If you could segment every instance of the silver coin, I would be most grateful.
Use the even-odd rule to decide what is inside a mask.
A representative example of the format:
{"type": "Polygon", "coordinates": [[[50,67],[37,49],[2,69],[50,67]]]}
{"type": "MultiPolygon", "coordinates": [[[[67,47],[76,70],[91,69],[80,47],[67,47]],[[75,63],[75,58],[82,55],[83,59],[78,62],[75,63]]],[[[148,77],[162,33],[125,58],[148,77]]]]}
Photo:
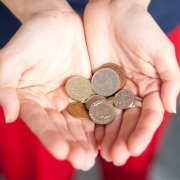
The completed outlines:
{"type": "Polygon", "coordinates": [[[143,100],[141,97],[135,96],[135,100],[137,100],[142,102],[143,100]]]}
{"type": "Polygon", "coordinates": [[[142,107],[142,101],[140,101],[136,99],[135,99],[134,103],[130,106],[128,107],[131,108],[138,107],[138,108],[142,107]]]}
{"type": "Polygon", "coordinates": [[[69,97],[77,101],[83,102],[93,94],[95,93],[93,92],[90,80],[80,76],[75,76],[73,77],[72,77],[67,81],[65,86],[66,92],[67,93],[69,97]]]}
{"type": "Polygon", "coordinates": [[[114,119],[116,115],[115,108],[101,101],[96,101],[98,102],[94,102],[90,107],[89,112],[90,118],[95,122],[93,123],[100,124],[107,124],[114,120],[114,119]]]}
{"type": "Polygon", "coordinates": [[[106,96],[110,96],[114,94],[119,88],[120,86],[120,82],[119,75],[113,70],[109,68],[101,68],[93,75],[91,83],[92,83],[92,87],[94,92],[99,95],[106,96]]]}
{"type": "Polygon", "coordinates": [[[124,89],[120,90],[120,91],[116,93],[114,100],[114,103],[115,107],[116,107],[120,109],[126,109],[128,108],[134,103],[135,97],[132,91],[128,89],[124,89]]]}
{"type": "Polygon", "coordinates": [[[91,96],[87,99],[85,103],[86,103],[86,107],[89,111],[90,106],[95,102],[97,101],[101,101],[106,102],[107,101],[105,97],[100,95],[93,95],[91,96]]]}

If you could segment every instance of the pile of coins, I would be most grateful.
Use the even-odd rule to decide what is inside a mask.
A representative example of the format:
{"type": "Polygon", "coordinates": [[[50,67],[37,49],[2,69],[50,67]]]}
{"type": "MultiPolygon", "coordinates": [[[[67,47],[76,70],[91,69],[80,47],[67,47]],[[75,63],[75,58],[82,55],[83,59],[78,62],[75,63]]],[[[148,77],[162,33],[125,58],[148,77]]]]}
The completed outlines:
{"type": "Polygon", "coordinates": [[[141,107],[142,98],[135,96],[130,89],[124,89],[126,82],[126,77],[124,72],[122,68],[116,64],[110,63],[106,63],[108,64],[103,65],[100,69],[96,71],[92,77],[91,82],[90,80],[80,76],[74,76],[68,80],[65,86],[66,92],[71,99],[75,100],[75,102],[69,104],[67,108],[68,111],[73,117],[83,119],[90,119],[97,124],[107,124],[113,121],[116,115],[115,108],[122,109],[126,109],[134,107],[141,107]]]}

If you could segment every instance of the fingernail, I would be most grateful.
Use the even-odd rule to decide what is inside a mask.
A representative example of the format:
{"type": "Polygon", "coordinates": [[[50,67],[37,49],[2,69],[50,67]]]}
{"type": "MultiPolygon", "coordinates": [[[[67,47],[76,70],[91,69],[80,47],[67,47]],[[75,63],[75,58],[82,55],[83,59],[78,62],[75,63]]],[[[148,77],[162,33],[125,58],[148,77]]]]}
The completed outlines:
{"type": "Polygon", "coordinates": [[[104,159],[108,162],[112,162],[112,159],[105,158],[107,159],[104,159]]]}
{"type": "Polygon", "coordinates": [[[177,112],[177,106],[180,102],[180,92],[177,96],[175,102],[174,100],[175,103],[172,108],[172,111],[175,115],[177,112]]]}
{"type": "Polygon", "coordinates": [[[9,119],[7,110],[4,106],[3,109],[5,121],[7,124],[9,121],[9,119]]]}
{"type": "Polygon", "coordinates": [[[8,117],[6,117],[5,120],[6,123],[12,123],[14,121],[8,117]]]}
{"type": "Polygon", "coordinates": [[[113,162],[114,165],[117,166],[121,166],[121,163],[117,162],[113,162]]]}
{"type": "Polygon", "coordinates": [[[173,106],[172,109],[172,113],[176,114],[177,110],[176,112],[176,106],[173,106]]]}
{"type": "Polygon", "coordinates": [[[112,163],[116,166],[123,166],[126,162],[127,161],[122,162],[124,161],[115,161],[112,163]]]}
{"type": "Polygon", "coordinates": [[[10,117],[8,112],[7,112],[6,108],[2,109],[4,110],[4,114],[5,122],[7,123],[11,123],[12,122],[12,118],[10,117]]]}

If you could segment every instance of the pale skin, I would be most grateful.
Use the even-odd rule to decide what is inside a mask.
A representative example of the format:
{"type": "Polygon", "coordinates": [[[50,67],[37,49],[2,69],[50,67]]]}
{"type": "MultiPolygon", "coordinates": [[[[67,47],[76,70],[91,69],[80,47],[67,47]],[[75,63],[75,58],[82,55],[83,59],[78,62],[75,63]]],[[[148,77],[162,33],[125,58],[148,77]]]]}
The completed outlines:
{"type": "Polygon", "coordinates": [[[161,30],[148,12],[147,9],[149,2],[143,1],[119,0],[111,1],[94,1],[89,2],[84,14],[84,25],[88,49],[89,51],[92,68],[92,70],[95,70],[103,64],[108,62],[112,62],[121,65],[125,71],[127,78],[127,87],[133,90],[135,94],[143,98],[142,108],[133,108],[125,111],[117,110],[117,117],[112,123],[104,127],[102,126],[97,126],[95,134],[101,151],[101,155],[106,161],[111,161],[116,165],[124,165],[130,156],[137,156],[141,154],[150,142],[156,130],[162,122],[163,118],[164,110],[175,113],[176,109],[176,99],[180,90],[180,73],[175,54],[174,47],[161,30]]]}
{"type": "Polygon", "coordinates": [[[28,17],[19,15],[20,19],[23,23],[20,29],[8,43],[0,52],[0,103],[4,110],[5,114],[6,122],[11,122],[15,120],[20,112],[20,116],[31,130],[40,140],[50,152],[53,155],[60,160],[68,159],[76,169],[87,170],[93,166],[97,155],[97,148],[94,136],[94,124],[89,120],[81,121],[70,116],[66,110],[66,106],[72,101],[67,96],[64,89],[65,82],[70,77],[74,75],[80,75],[87,78],[91,77],[91,68],[85,41],[83,28],[81,19],[71,8],[67,3],[66,7],[42,10],[28,17]]]}
{"type": "Polygon", "coordinates": [[[84,18],[84,28],[82,21],[65,1],[52,1],[51,5],[47,2],[43,0],[43,7],[40,2],[35,6],[36,1],[28,1],[18,0],[17,8],[8,0],[4,2],[18,18],[22,21],[23,25],[6,46],[0,50],[0,103],[4,110],[5,114],[6,122],[12,122],[17,118],[19,114],[27,125],[53,155],[60,160],[65,159],[69,160],[73,165],[77,169],[87,170],[93,166],[97,152],[99,146],[101,155],[106,161],[111,161],[116,165],[123,165],[130,156],[136,156],[142,153],[149,143],[154,133],[160,124],[163,118],[164,109],[170,112],[175,112],[176,106],[176,98],[180,89],[180,74],[173,47],[167,38],[147,12],[148,2],[142,1],[139,2],[135,1],[131,2],[126,0],[112,1],[90,1],[85,11],[84,18]],[[138,108],[134,108],[124,111],[117,110],[117,117],[113,122],[105,127],[99,126],[95,127],[91,120],[81,121],[70,116],[65,109],[67,105],[71,101],[67,96],[64,90],[65,81],[70,77],[77,74],[89,78],[92,72],[106,62],[112,62],[121,65],[124,69],[128,77],[127,87],[131,88],[134,93],[144,98],[142,109],[138,108]],[[24,6],[18,4],[23,2],[24,6]],[[25,7],[20,9],[18,7],[25,7]]]}

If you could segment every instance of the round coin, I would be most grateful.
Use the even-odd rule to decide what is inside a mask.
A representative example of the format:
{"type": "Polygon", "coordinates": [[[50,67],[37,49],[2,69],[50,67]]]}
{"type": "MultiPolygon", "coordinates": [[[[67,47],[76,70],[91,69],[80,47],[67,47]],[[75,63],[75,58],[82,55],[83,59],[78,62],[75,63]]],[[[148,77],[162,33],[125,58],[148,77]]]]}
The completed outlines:
{"type": "Polygon", "coordinates": [[[135,99],[134,103],[130,106],[129,107],[129,108],[138,107],[138,108],[142,107],[142,101],[137,100],[135,99]]]}
{"type": "Polygon", "coordinates": [[[85,104],[84,104],[80,102],[72,102],[74,103],[70,103],[67,107],[67,109],[70,115],[76,118],[85,119],[90,119],[87,108],[86,108],[85,104]]]}
{"type": "Polygon", "coordinates": [[[104,96],[98,95],[93,95],[87,99],[85,103],[86,103],[86,107],[89,111],[90,106],[95,102],[97,101],[101,101],[106,102],[106,98],[104,96]]]}
{"type": "Polygon", "coordinates": [[[95,102],[90,106],[89,113],[90,117],[94,123],[99,124],[107,124],[114,120],[114,119],[116,115],[116,113],[114,107],[111,106],[101,101],[97,101],[95,102]]]}
{"type": "Polygon", "coordinates": [[[126,109],[128,108],[134,103],[135,97],[132,91],[128,89],[124,89],[120,90],[120,91],[116,93],[114,100],[114,103],[115,107],[116,107],[120,109],[126,109]]]}
{"type": "Polygon", "coordinates": [[[107,63],[103,65],[102,64],[101,68],[108,68],[112,69],[117,72],[118,76],[119,74],[120,81],[120,85],[119,89],[122,89],[126,83],[126,78],[125,73],[123,69],[123,68],[116,64],[112,63],[107,63]]]}
{"type": "Polygon", "coordinates": [[[71,78],[67,81],[67,82],[65,86],[66,91],[69,97],[77,101],[83,102],[93,94],[95,93],[93,92],[91,84],[89,80],[83,77],[79,76],[75,76],[71,78]]]}
{"type": "Polygon", "coordinates": [[[143,100],[141,97],[135,96],[135,100],[137,100],[142,102],[143,100]]]}
{"type": "Polygon", "coordinates": [[[95,72],[95,73],[92,78],[92,82],[91,80],[93,90],[96,94],[104,96],[110,96],[114,94],[119,88],[120,86],[120,82],[119,75],[113,70],[109,68],[102,68],[95,72]]]}

